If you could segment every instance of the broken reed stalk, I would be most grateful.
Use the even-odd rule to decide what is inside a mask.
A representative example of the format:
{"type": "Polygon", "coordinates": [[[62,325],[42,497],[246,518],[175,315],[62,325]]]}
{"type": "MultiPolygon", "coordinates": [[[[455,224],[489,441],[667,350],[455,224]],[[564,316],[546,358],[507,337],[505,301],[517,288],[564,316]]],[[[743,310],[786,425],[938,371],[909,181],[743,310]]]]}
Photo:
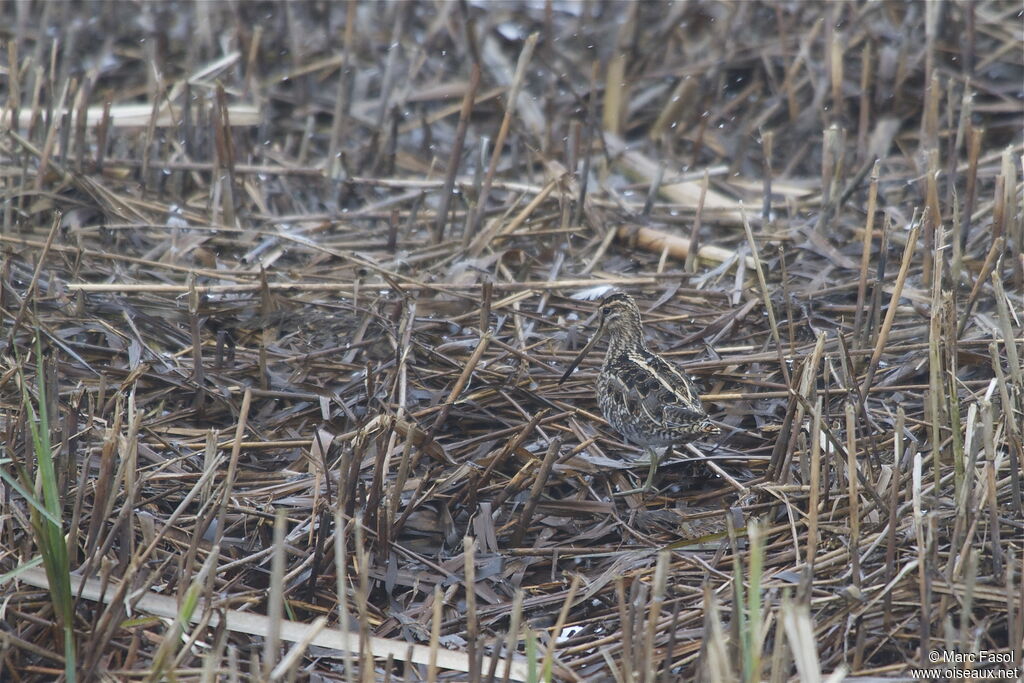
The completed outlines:
{"type": "Polygon", "coordinates": [[[787,388],[792,386],[788,367],[783,357],[783,347],[770,294],[765,277],[757,246],[746,213],[741,203],[740,208],[745,235],[753,257],[755,271],[763,303],[768,317],[771,334],[777,351],[780,371],[787,388]]]}
{"type": "Polygon", "coordinates": [[[1021,366],[1017,347],[1017,343],[1013,329],[1013,318],[1010,313],[1010,308],[1008,304],[1008,297],[1003,285],[1001,276],[998,267],[992,271],[991,279],[995,295],[995,300],[1000,332],[1002,333],[1002,344],[1007,356],[1009,372],[1015,386],[1024,388],[1024,370],[1021,366]]]}
{"type": "Polygon", "coordinates": [[[855,406],[847,401],[844,405],[847,441],[847,474],[850,528],[850,541],[849,545],[851,561],[852,585],[859,590],[861,585],[860,558],[860,509],[858,487],[857,434],[856,427],[855,406]]]}
{"type": "Polygon", "coordinates": [[[526,75],[526,71],[539,37],[539,33],[533,33],[524,42],[516,67],[512,82],[508,92],[504,116],[494,143],[494,147],[472,217],[467,227],[467,239],[471,239],[477,232],[479,228],[479,222],[484,214],[499,160],[504,151],[505,141],[508,135],[512,118],[516,110],[520,92],[526,75]]]}
{"type": "MultiPolygon", "coordinates": [[[[516,451],[528,437],[532,435],[542,420],[547,416],[549,409],[545,408],[531,416],[530,420],[515,435],[491,460],[471,486],[465,491],[463,496],[457,500],[461,503],[464,496],[467,507],[475,510],[477,497],[480,491],[488,485],[495,470],[503,464],[507,457],[516,451]]],[[[495,500],[496,507],[500,504],[501,500],[495,500]]]]}
{"type": "Polygon", "coordinates": [[[429,432],[431,438],[443,427],[452,406],[468,382],[491,340],[491,334],[488,330],[481,335],[479,342],[455,384],[449,393],[429,432]]]}
{"type": "MultiPolygon", "coordinates": [[[[1022,494],[1021,473],[1021,457],[1024,453],[1024,444],[1022,444],[1021,427],[1013,420],[1007,420],[1010,446],[1007,450],[1010,467],[1011,498],[1016,509],[1024,509],[1024,497],[1022,494]]],[[[1007,385],[1008,381],[1002,368],[998,351],[998,343],[994,341],[989,343],[989,351],[992,362],[993,373],[1000,396],[1000,403],[1005,414],[1017,414],[1021,411],[1011,394],[1007,385]]]]}
{"type": "Polygon", "coordinates": [[[746,592],[746,618],[742,626],[741,645],[743,652],[744,675],[747,680],[761,680],[763,668],[764,623],[762,619],[763,605],[762,589],[764,562],[764,533],[758,520],[751,520],[748,524],[747,533],[749,541],[749,567],[748,576],[749,586],[746,592]]]}
{"type": "Polygon", "coordinates": [[[528,498],[524,506],[517,525],[510,542],[511,547],[517,547],[521,546],[523,538],[529,525],[542,492],[546,485],[549,474],[558,454],[562,440],[561,436],[556,436],[551,441],[534,479],[528,498]]]}
{"type": "Polygon", "coordinates": [[[354,593],[358,628],[358,646],[359,664],[361,672],[372,670],[375,651],[371,646],[369,590],[370,554],[367,549],[365,539],[364,527],[361,516],[356,516],[354,520],[354,558],[356,573],[356,583],[357,589],[354,593]]]}
{"type": "Polygon", "coordinates": [[[627,606],[624,577],[620,574],[614,577],[615,594],[617,601],[618,618],[619,628],[622,634],[620,660],[624,671],[632,672],[636,670],[633,653],[633,621],[627,606]]]}
{"type": "Polygon", "coordinates": [[[235,433],[228,468],[220,498],[216,520],[214,545],[219,546],[222,542],[227,520],[227,510],[237,476],[238,464],[241,451],[242,438],[246,431],[248,418],[252,403],[252,391],[247,388],[243,396],[236,425],[235,433]]]}
{"type": "MultiPolygon", "coordinates": [[[[902,473],[904,458],[903,438],[905,427],[905,408],[900,404],[897,408],[896,425],[894,436],[894,456],[889,487],[890,499],[889,514],[887,522],[886,547],[886,562],[883,576],[887,584],[891,581],[895,569],[897,513],[899,506],[899,497],[902,490],[901,486],[903,482],[902,473]]],[[[883,598],[883,622],[888,628],[892,620],[892,595],[887,591],[883,598]]]]}
{"type": "Polygon", "coordinates": [[[871,247],[873,240],[873,228],[876,209],[880,166],[880,160],[876,159],[872,168],[866,213],[866,222],[863,236],[861,260],[859,274],[853,335],[854,343],[858,346],[863,346],[862,326],[864,322],[864,306],[867,287],[867,277],[871,254],[871,247]]]}
{"type": "Polygon", "coordinates": [[[663,607],[667,585],[667,578],[670,556],[669,551],[659,551],[657,558],[653,580],[651,598],[647,606],[646,623],[643,648],[645,667],[643,672],[645,680],[653,681],[657,669],[658,661],[655,656],[655,642],[658,630],[657,628],[663,607]]]}
{"type": "Polygon", "coordinates": [[[454,189],[454,185],[461,159],[467,131],[480,79],[481,72],[479,64],[474,62],[471,67],[469,86],[465,93],[449,158],[449,162],[441,195],[435,226],[435,242],[440,243],[443,239],[454,189]]]}
{"type": "Polygon", "coordinates": [[[922,232],[923,237],[922,252],[922,284],[926,287],[931,286],[936,262],[941,266],[941,260],[936,259],[936,247],[941,235],[937,236],[936,232],[941,230],[942,217],[938,194],[939,157],[937,149],[933,148],[928,150],[928,168],[924,183],[925,206],[923,211],[922,220],[923,225],[922,232]]]}
{"type": "MultiPolygon", "coordinates": [[[[685,262],[684,269],[688,272],[696,272],[697,261],[697,257],[701,249],[699,242],[699,234],[702,222],[704,204],[707,196],[709,184],[709,175],[706,169],[702,181],[693,223],[691,228],[689,242],[685,251],[685,262]]],[[[665,244],[666,249],[669,248],[669,243],[666,239],[665,244]]],[[[681,244],[678,251],[683,252],[681,244]]]]}
{"type": "Polygon", "coordinates": [[[191,273],[188,278],[188,284],[190,288],[188,299],[189,327],[192,339],[193,373],[193,379],[197,388],[193,402],[193,407],[201,416],[205,395],[205,379],[203,357],[202,352],[201,325],[199,317],[200,301],[199,297],[195,290],[195,278],[191,273]]]}
{"type": "Polygon", "coordinates": [[[307,653],[309,647],[322,630],[326,628],[328,621],[326,616],[320,616],[311,621],[307,634],[300,640],[295,642],[278,664],[269,674],[269,681],[279,681],[286,678],[293,680],[301,660],[307,653]]]}
{"type": "Polygon", "coordinates": [[[965,197],[961,216],[960,237],[961,241],[960,248],[965,249],[968,243],[977,190],[978,165],[982,139],[984,135],[984,129],[979,127],[971,126],[968,142],[968,164],[965,197]]]}
{"type": "Polygon", "coordinates": [[[732,665],[735,660],[729,651],[727,635],[723,626],[717,597],[710,584],[707,580],[703,585],[703,603],[705,607],[703,611],[703,630],[706,635],[702,640],[703,655],[700,660],[704,675],[710,680],[732,681],[738,680],[735,670],[732,665]]]}
{"type": "Polygon", "coordinates": [[[597,81],[601,62],[595,59],[590,64],[589,95],[587,99],[585,125],[585,137],[583,143],[583,160],[582,169],[570,167],[569,171],[577,177],[579,189],[574,209],[569,222],[573,225],[579,225],[588,207],[588,191],[590,179],[590,171],[593,157],[592,150],[594,136],[598,134],[597,117],[598,88],[597,81]]]}
{"type": "Polygon", "coordinates": [[[819,520],[818,512],[820,495],[821,463],[821,453],[822,399],[818,397],[811,414],[810,450],[809,475],[808,524],[805,563],[812,573],[817,553],[819,520]]]}
{"type": "MultiPolygon", "coordinates": [[[[924,526],[926,521],[922,511],[923,507],[922,494],[922,472],[923,460],[920,452],[915,452],[913,459],[911,485],[913,517],[913,529],[915,536],[916,565],[918,582],[918,598],[922,607],[922,619],[919,625],[920,648],[919,649],[922,663],[929,646],[930,632],[930,579],[928,575],[924,526]]],[[[937,457],[937,453],[933,452],[932,457],[937,457]]]]}
{"type": "Polygon", "coordinates": [[[523,605],[523,592],[521,588],[516,590],[514,595],[509,626],[505,646],[505,652],[506,658],[501,680],[504,683],[508,683],[514,654],[517,650],[518,644],[523,605]]]}
{"type": "Polygon", "coordinates": [[[898,304],[910,267],[921,225],[915,223],[908,236],[900,268],[886,314],[877,338],[875,346],[871,356],[861,391],[861,400],[864,401],[870,388],[882,354],[888,339],[897,312],[898,304]]]}
{"type": "Polygon", "coordinates": [[[872,50],[872,44],[869,40],[864,42],[861,55],[861,65],[860,92],[858,112],[857,139],[857,148],[865,158],[869,153],[867,142],[867,137],[869,133],[869,121],[871,112],[870,105],[870,86],[873,75],[872,50]]]}
{"type": "MultiPolygon", "coordinates": [[[[933,493],[937,496],[940,489],[941,470],[940,445],[944,440],[943,427],[949,424],[945,419],[948,405],[944,399],[946,373],[952,369],[944,367],[948,356],[943,351],[942,323],[943,309],[941,299],[941,282],[935,281],[932,287],[932,296],[929,322],[928,351],[929,386],[925,406],[925,414],[930,416],[930,442],[932,446],[932,459],[933,493]]],[[[956,490],[959,491],[963,475],[962,459],[955,462],[956,476],[956,490]]]]}
{"type": "Polygon", "coordinates": [[[979,274],[972,287],[966,303],[965,312],[961,317],[957,330],[957,339],[962,337],[967,326],[970,321],[974,306],[981,291],[995,268],[1000,257],[1005,247],[1005,238],[1001,236],[994,240],[986,256],[979,274]]]}
{"type": "Polygon", "coordinates": [[[287,519],[287,513],[282,507],[275,511],[273,530],[273,548],[270,578],[270,587],[267,602],[267,614],[270,630],[264,641],[262,666],[264,675],[269,678],[271,672],[277,664],[281,642],[280,627],[284,614],[284,602],[285,598],[283,585],[285,565],[285,535],[287,519]]]}
{"type": "Polygon", "coordinates": [[[428,683],[436,683],[437,679],[437,657],[440,646],[440,635],[442,616],[443,599],[444,595],[441,588],[440,584],[436,584],[433,593],[431,626],[430,631],[429,649],[430,655],[427,673],[427,679],[428,683]]]}
{"type": "Polygon", "coordinates": [[[62,218],[62,212],[56,211],[52,219],[48,235],[38,259],[30,281],[21,301],[17,312],[14,317],[7,339],[7,346],[11,346],[28,310],[30,301],[34,302],[34,296],[40,274],[46,261],[46,257],[52,245],[62,218]]]}
{"type": "MultiPolygon", "coordinates": [[[[772,178],[773,172],[772,165],[772,161],[774,142],[774,132],[767,131],[761,134],[762,142],[762,153],[763,157],[762,170],[763,177],[762,204],[762,223],[769,226],[771,222],[771,205],[772,178]]],[[[705,188],[707,183],[707,173],[705,173],[704,187],[702,185],[702,199],[706,192],[705,188]]]]}
{"type": "Polygon", "coordinates": [[[479,314],[478,330],[482,334],[490,332],[490,316],[493,292],[493,283],[489,278],[485,278],[482,284],[482,299],[479,314]]]}
{"type": "MultiPolygon", "coordinates": [[[[129,294],[152,293],[174,294],[187,293],[190,288],[185,284],[84,283],[69,282],[64,285],[68,291],[79,291],[87,293],[122,293],[129,294]]],[[[372,286],[399,291],[427,291],[458,294],[474,292],[483,290],[483,283],[448,283],[420,282],[400,276],[372,286]]],[[[491,283],[494,291],[507,292],[520,292],[583,288],[594,284],[594,279],[578,278],[568,278],[559,280],[498,281],[491,283]]],[[[274,292],[320,292],[351,296],[358,288],[351,283],[312,283],[266,282],[267,290],[274,292]]],[[[262,287],[258,282],[227,285],[195,285],[195,291],[200,294],[222,294],[256,292],[262,287]]],[[[662,277],[651,276],[619,277],[614,280],[616,286],[627,287],[655,286],[666,279],[678,278],[678,275],[669,273],[662,277]]]]}
{"type": "Polygon", "coordinates": [[[784,246],[779,245],[779,260],[781,280],[782,294],[784,305],[787,324],[788,342],[788,354],[793,355],[796,344],[796,321],[793,309],[792,298],[790,291],[790,279],[786,261],[786,252],[784,246]]]}
{"type": "MultiPolygon", "coordinates": [[[[576,573],[573,577],[558,615],[546,649],[541,668],[543,680],[552,680],[552,669],[554,658],[554,652],[559,638],[564,628],[581,582],[580,576],[576,573]]],[[[581,680],[574,674],[559,667],[559,674],[564,676],[568,673],[573,680],[581,680]]]]}
{"type": "MultiPolygon", "coordinates": [[[[336,505],[334,509],[334,536],[333,540],[336,578],[336,595],[339,627],[342,632],[348,634],[352,634],[350,613],[348,606],[348,537],[345,517],[341,505],[336,505]]],[[[351,643],[346,640],[346,646],[342,651],[343,670],[346,683],[355,683],[355,663],[352,655],[355,650],[351,643]]]]}
{"type": "Polygon", "coordinates": [[[389,491],[388,506],[388,512],[386,522],[389,534],[392,538],[402,531],[396,520],[400,519],[399,512],[402,495],[411,472],[412,452],[414,443],[413,439],[414,435],[413,430],[407,430],[405,437],[401,457],[396,478],[389,491]]]}
{"type": "Polygon", "coordinates": [[[355,50],[356,7],[351,4],[347,6],[340,67],[333,111],[331,131],[327,152],[329,177],[338,177],[342,168],[340,147],[348,128],[348,117],[350,112],[352,80],[355,73],[353,66],[355,50]]]}
{"type": "Polygon", "coordinates": [[[475,539],[469,535],[463,537],[463,549],[464,588],[466,599],[466,640],[469,665],[468,677],[470,682],[477,683],[481,680],[481,673],[479,669],[480,660],[477,656],[479,631],[478,630],[475,579],[475,539]]]}

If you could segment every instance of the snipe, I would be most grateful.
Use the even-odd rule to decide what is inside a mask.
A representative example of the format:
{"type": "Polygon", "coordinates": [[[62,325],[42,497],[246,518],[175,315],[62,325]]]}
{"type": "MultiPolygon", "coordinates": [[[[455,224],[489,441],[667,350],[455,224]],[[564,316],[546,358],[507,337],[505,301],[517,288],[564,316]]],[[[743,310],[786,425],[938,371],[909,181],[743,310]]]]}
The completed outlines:
{"type": "Polygon", "coordinates": [[[598,403],[606,420],[629,441],[644,448],[650,458],[650,468],[644,486],[618,494],[623,495],[649,491],[660,460],[657,448],[669,449],[674,445],[686,443],[702,436],[720,433],[718,427],[712,424],[691,381],[661,357],[647,348],[644,340],[639,310],[634,300],[625,293],[612,293],[602,300],[599,310],[600,320],[598,329],[571,364],[560,380],[559,385],[567,379],[599,339],[606,334],[609,338],[607,351],[597,384],[598,403]]]}

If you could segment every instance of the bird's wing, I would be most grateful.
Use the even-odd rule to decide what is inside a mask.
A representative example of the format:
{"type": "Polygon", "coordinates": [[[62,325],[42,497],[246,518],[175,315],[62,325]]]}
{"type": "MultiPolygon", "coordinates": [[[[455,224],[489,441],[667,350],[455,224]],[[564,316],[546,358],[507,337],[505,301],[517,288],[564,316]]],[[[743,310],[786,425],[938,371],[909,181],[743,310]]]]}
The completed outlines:
{"type": "Polygon", "coordinates": [[[654,378],[656,386],[652,384],[648,393],[651,398],[660,402],[660,412],[667,424],[687,424],[702,420],[706,415],[699,396],[691,380],[685,375],[659,356],[650,353],[647,363],[658,377],[654,378]]]}
{"type": "MultiPolygon", "coordinates": [[[[675,431],[702,420],[707,417],[698,396],[684,377],[675,372],[675,377],[666,376],[664,381],[653,375],[650,370],[665,371],[654,363],[646,362],[631,368],[625,366],[621,372],[608,378],[608,390],[615,394],[615,400],[629,412],[645,418],[669,430],[675,431]]],[[[661,360],[661,365],[668,365],[661,360]]]]}

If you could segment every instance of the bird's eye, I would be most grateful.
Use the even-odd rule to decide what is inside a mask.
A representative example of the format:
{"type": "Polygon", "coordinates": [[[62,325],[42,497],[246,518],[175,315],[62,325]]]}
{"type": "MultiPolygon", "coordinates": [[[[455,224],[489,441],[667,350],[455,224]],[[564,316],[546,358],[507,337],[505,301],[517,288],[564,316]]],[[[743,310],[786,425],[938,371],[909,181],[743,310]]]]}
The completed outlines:
{"type": "Polygon", "coordinates": [[[603,307],[601,310],[602,315],[606,316],[611,315],[612,311],[611,307],[603,307]]]}

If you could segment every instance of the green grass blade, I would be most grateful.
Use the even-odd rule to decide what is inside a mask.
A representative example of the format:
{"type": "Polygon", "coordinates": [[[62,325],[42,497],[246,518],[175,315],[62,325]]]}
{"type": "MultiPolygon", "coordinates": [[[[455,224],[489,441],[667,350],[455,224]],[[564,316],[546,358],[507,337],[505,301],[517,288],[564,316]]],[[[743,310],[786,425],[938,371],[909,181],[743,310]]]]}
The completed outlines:
{"type": "Polygon", "coordinates": [[[47,509],[44,503],[35,498],[20,482],[5,471],[0,470],[0,478],[14,489],[20,495],[25,499],[32,509],[36,510],[48,521],[52,524],[60,526],[61,520],[47,509]]]}
{"type": "Polygon", "coordinates": [[[38,566],[43,561],[41,556],[37,556],[13,569],[3,574],[0,574],[0,585],[2,585],[30,569],[38,566]]]}
{"type": "Polygon", "coordinates": [[[70,563],[65,539],[63,535],[62,510],[52,449],[40,336],[37,331],[35,345],[37,368],[38,415],[23,376],[21,378],[22,404],[28,418],[33,450],[36,459],[37,475],[42,491],[42,502],[27,493],[31,485],[27,478],[18,485],[7,473],[0,472],[4,479],[18,490],[30,504],[30,518],[47,576],[51,600],[62,627],[65,663],[65,678],[70,683],[77,683],[77,666],[74,628],[74,603],[70,583],[70,563]]]}

